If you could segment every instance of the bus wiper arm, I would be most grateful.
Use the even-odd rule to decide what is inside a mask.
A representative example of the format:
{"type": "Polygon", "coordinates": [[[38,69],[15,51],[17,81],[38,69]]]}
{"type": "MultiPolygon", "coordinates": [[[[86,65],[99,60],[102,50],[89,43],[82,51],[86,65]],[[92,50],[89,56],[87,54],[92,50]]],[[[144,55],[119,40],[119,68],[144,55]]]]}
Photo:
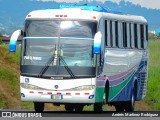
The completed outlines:
{"type": "Polygon", "coordinates": [[[65,61],[61,55],[60,57],[59,57],[62,62],[63,62],[64,66],[68,72],[71,76],[71,77],[75,79],[76,78],[72,71],[71,70],[68,66],[66,62],[65,61]]]}
{"type": "Polygon", "coordinates": [[[42,69],[38,75],[38,77],[42,77],[45,72],[46,72],[49,67],[50,63],[51,64],[55,57],[55,55],[54,53],[51,57],[42,69]]]}

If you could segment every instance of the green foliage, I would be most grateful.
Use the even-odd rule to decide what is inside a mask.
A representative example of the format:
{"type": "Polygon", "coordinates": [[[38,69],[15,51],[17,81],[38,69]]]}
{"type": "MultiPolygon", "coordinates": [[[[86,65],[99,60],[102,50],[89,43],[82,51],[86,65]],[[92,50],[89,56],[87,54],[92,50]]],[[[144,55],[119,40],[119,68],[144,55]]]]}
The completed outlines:
{"type": "Polygon", "coordinates": [[[8,45],[4,45],[4,46],[0,48],[3,52],[4,58],[8,61],[12,63],[14,63],[19,64],[20,62],[20,48],[17,44],[16,52],[10,53],[9,50],[9,46],[8,45]]]}
{"type": "Polygon", "coordinates": [[[148,36],[149,40],[160,40],[160,34],[157,35],[152,33],[149,33],[148,36]]]}
{"type": "Polygon", "coordinates": [[[18,107],[18,105],[20,101],[18,100],[19,98],[19,60],[20,48],[17,47],[17,53],[10,53],[8,48],[10,47],[7,45],[1,45],[0,48],[0,88],[1,86],[0,93],[0,107],[1,109],[8,108],[14,108],[18,107]]]}
{"type": "Polygon", "coordinates": [[[2,43],[2,39],[0,37],[0,46],[2,43]]]}
{"type": "Polygon", "coordinates": [[[149,41],[149,67],[148,82],[147,95],[145,99],[146,102],[153,107],[154,110],[160,110],[160,94],[159,96],[160,92],[160,48],[159,44],[160,46],[160,41],[158,40],[156,41],[149,41]]]}
{"type": "Polygon", "coordinates": [[[5,106],[5,101],[0,99],[0,109],[3,108],[4,104],[5,106]]]}

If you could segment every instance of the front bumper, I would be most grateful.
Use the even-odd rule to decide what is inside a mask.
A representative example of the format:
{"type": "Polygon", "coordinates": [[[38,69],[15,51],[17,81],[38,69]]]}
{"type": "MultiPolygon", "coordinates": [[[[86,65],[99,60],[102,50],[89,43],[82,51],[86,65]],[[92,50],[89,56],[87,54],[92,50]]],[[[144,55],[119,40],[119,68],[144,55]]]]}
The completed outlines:
{"type": "Polygon", "coordinates": [[[95,103],[95,90],[93,89],[94,90],[82,91],[44,91],[30,90],[22,88],[21,89],[21,100],[24,101],[40,102],[44,102],[48,103],[46,102],[59,103],[63,103],[61,104],[66,103],[95,103]]]}

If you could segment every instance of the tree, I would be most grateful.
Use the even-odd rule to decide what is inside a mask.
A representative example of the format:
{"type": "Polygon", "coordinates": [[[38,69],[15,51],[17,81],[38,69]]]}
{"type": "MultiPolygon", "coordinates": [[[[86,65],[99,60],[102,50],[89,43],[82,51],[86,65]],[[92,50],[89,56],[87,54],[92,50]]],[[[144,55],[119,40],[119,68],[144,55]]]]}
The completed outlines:
{"type": "Polygon", "coordinates": [[[158,39],[160,39],[160,34],[158,34],[158,39]]]}
{"type": "Polygon", "coordinates": [[[2,38],[3,36],[0,32],[0,45],[3,43],[2,38]]]}
{"type": "Polygon", "coordinates": [[[0,38],[0,46],[2,43],[2,38],[0,38]]]}

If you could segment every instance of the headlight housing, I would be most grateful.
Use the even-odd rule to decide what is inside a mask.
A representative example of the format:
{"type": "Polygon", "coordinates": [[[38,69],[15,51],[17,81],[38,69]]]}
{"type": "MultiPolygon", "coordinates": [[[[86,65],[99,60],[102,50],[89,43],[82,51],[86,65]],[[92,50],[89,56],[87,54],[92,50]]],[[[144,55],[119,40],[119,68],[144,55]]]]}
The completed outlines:
{"type": "Polygon", "coordinates": [[[34,90],[47,90],[45,89],[34,85],[23,83],[21,83],[20,86],[25,89],[34,90]]]}
{"type": "MultiPolygon", "coordinates": [[[[95,89],[95,85],[87,85],[85,86],[81,86],[69,89],[61,90],[59,91],[84,91],[91,90],[95,89]]],[[[21,83],[20,86],[25,89],[34,90],[50,90],[48,89],[42,88],[34,85],[23,83],[21,83]]]]}
{"type": "Polygon", "coordinates": [[[95,89],[95,85],[87,85],[85,86],[81,86],[69,89],[67,90],[72,91],[84,91],[91,90],[95,89]]]}

